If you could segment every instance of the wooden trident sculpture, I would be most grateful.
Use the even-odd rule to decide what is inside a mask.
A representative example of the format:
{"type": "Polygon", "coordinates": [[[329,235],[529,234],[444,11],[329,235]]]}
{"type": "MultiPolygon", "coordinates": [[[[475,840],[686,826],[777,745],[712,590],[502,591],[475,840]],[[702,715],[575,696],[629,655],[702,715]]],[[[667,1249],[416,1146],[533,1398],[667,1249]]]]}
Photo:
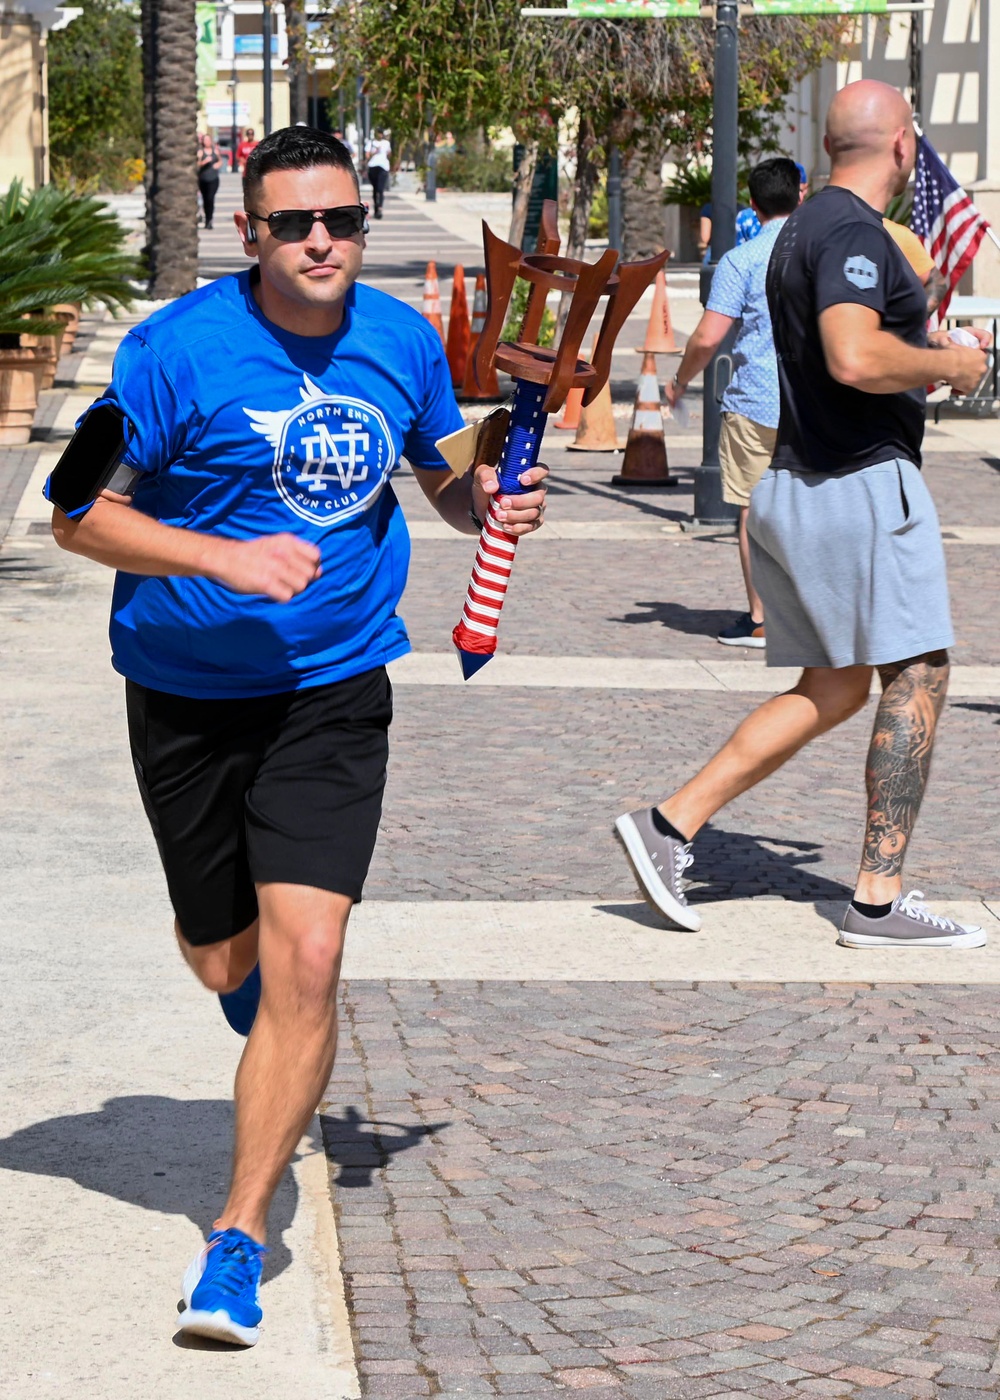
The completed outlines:
{"type": "MultiPolygon", "coordinates": [[[[619,252],[609,248],[595,265],[560,257],[555,202],[545,201],[537,253],[528,255],[498,238],[483,224],[488,300],[487,316],[475,353],[474,370],[477,383],[485,383],[491,364],[508,373],[515,383],[506,438],[497,468],[501,494],[518,494],[520,474],[536,465],[547,415],[560,410],[571,387],[584,388],[583,404],[590,404],[608,380],[615,338],[642,294],[670,255],[666,251],[652,258],[616,268],[619,252]],[[570,309],[559,345],[550,349],[537,344],[549,290],[571,295],[570,309]],[[532,284],[518,341],[499,342],[516,278],[520,277],[532,284]],[[592,363],[579,358],[580,346],[601,296],[608,300],[592,363]]],[[[491,499],[460,621],[452,633],[466,681],[485,665],[496,651],[499,621],[518,540],[504,531],[491,499]]]]}

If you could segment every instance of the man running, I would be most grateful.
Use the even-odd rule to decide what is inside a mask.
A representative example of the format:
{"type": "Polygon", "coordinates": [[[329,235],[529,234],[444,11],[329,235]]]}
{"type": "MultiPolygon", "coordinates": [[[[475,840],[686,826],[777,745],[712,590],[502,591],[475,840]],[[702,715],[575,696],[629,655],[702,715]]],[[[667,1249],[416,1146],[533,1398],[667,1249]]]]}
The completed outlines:
{"type": "Polygon", "coordinates": [[[721,644],[760,648],[765,646],[764,608],[752,580],[747,523],[751,492],[771,462],[775,446],[779,412],[778,378],[765,283],[770,254],[784,222],[799,204],[799,167],[788,158],[774,157],[759,163],[749,175],[749,190],[752,208],[759,221],[760,235],[724,254],[715,272],[704,313],[688,341],[677,371],[665,392],[669,406],[676,406],[690,383],[707,365],[735,325],[740,327],[732,348],[733,376],[723,395],[723,416],[719,444],[723,499],[739,508],[738,538],[740,559],[749,609],[716,635],[721,644]]]}
{"type": "MultiPolygon", "coordinates": [[[[118,569],[110,625],[115,668],[125,676],[128,718],[137,781],[164,865],[181,953],[203,985],[220,995],[229,1023],[249,1037],[236,1075],[234,1163],[229,1195],[205,1246],[186,1274],[181,1330],[250,1346],[258,1339],[258,1291],[271,1198],[328,1083],[335,1054],[339,966],[351,907],[361,897],[380,818],[392,700],[385,664],[410,650],[396,607],[406,582],[410,540],[389,479],[403,455],[438,513],[458,531],[474,535],[499,482],[488,466],[461,480],[451,474],[435,442],[462,425],[439,335],[413,308],[359,283],[366,224],[353,162],[344,145],[316,130],[294,126],[265,137],[248,158],[237,228],[255,268],[217,281],[162,309],[123,339],[105,400],[121,407],[132,426],[126,461],[142,473],[131,500],[106,494],[78,521],[55,512],[53,530],[61,546],[118,569]]],[[[499,499],[505,529],[521,535],[542,525],[544,466],[524,473],[525,494],[499,499]]]]}
{"type": "Polygon", "coordinates": [[[748,523],[753,573],[768,617],[768,666],[803,666],[799,684],[756,709],[700,772],[659,806],[620,816],[615,824],[644,894],[672,926],[696,931],[701,921],[684,896],[681,876],[691,861],[690,842],[703,825],[728,802],[772,773],[809,741],[862,709],[876,668],[882,687],[866,768],[868,807],[859,877],[838,938],[845,946],[982,946],[984,931],[930,914],[916,892],[901,897],[901,871],[927,779],[936,722],[944,704],[953,636],[937,513],[919,470],[926,383],[940,380],[969,393],[986,372],[985,351],[951,344],[944,332],[927,337],[925,291],[882,225],[882,209],[906,187],[917,145],[910,108],[897,89],[867,79],[841,89],[828,112],[826,146],[832,162],[831,184],[789,217],[770,256],[768,292],[779,371],[781,410],[774,464],[754,490],[748,523]]]}

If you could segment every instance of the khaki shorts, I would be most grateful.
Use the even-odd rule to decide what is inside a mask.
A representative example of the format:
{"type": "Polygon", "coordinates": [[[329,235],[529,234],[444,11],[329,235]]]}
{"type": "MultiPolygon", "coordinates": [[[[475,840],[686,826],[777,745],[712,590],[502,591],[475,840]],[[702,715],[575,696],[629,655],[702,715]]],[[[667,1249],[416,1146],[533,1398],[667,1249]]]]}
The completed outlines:
{"type": "Polygon", "coordinates": [[[719,452],[722,482],[723,501],[745,507],[749,505],[751,491],[771,464],[776,442],[777,430],[760,425],[741,415],[727,412],[723,414],[719,443],[719,452]]]}

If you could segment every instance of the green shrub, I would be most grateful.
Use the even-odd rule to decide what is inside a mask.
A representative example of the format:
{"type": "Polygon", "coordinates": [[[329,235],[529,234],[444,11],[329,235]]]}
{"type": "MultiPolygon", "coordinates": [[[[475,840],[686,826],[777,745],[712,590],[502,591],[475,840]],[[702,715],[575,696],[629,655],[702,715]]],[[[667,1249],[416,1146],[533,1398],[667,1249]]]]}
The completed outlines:
{"type": "Polygon", "coordinates": [[[142,173],[138,163],[144,154],[143,91],[139,34],[139,6],[120,0],[78,0],[84,11],[65,28],[50,32],[48,43],[49,132],[52,175],[57,184],[69,188],[120,190],[130,187],[142,173]]]}
{"type": "Polygon", "coordinates": [[[588,222],[588,237],[595,239],[607,239],[609,235],[609,225],[607,191],[605,179],[603,175],[595,191],[588,222]]]}
{"type": "MultiPolygon", "coordinates": [[[[507,320],[501,333],[501,339],[513,343],[518,340],[527,305],[531,284],[520,276],[516,281],[508,308],[507,320]]],[[[544,347],[551,347],[554,342],[556,326],[556,318],[546,305],[542,318],[540,333],[537,344],[544,347]]]]}
{"type": "Polygon", "coordinates": [[[465,191],[511,193],[513,177],[510,153],[487,148],[486,153],[445,151],[439,153],[437,159],[437,187],[465,191]]]}

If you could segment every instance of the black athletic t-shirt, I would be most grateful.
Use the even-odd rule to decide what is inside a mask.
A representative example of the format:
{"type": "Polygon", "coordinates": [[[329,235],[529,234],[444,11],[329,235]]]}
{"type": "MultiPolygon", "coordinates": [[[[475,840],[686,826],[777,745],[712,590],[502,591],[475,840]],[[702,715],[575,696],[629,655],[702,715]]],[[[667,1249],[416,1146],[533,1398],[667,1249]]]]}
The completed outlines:
{"type": "Polygon", "coordinates": [[[859,467],[899,457],[920,465],[924,420],[925,389],[875,395],[837,382],[827,371],[817,317],[828,307],[847,302],[871,307],[880,314],[882,329],[917,347],[926,347],[926,291],[885,228],[877,211],[843,187],[829,186],[794,211],[779,234],[770,258],[766,287],[773,328],[780,389],[780,420],[773,465],[826,473],[859,467]]]}

